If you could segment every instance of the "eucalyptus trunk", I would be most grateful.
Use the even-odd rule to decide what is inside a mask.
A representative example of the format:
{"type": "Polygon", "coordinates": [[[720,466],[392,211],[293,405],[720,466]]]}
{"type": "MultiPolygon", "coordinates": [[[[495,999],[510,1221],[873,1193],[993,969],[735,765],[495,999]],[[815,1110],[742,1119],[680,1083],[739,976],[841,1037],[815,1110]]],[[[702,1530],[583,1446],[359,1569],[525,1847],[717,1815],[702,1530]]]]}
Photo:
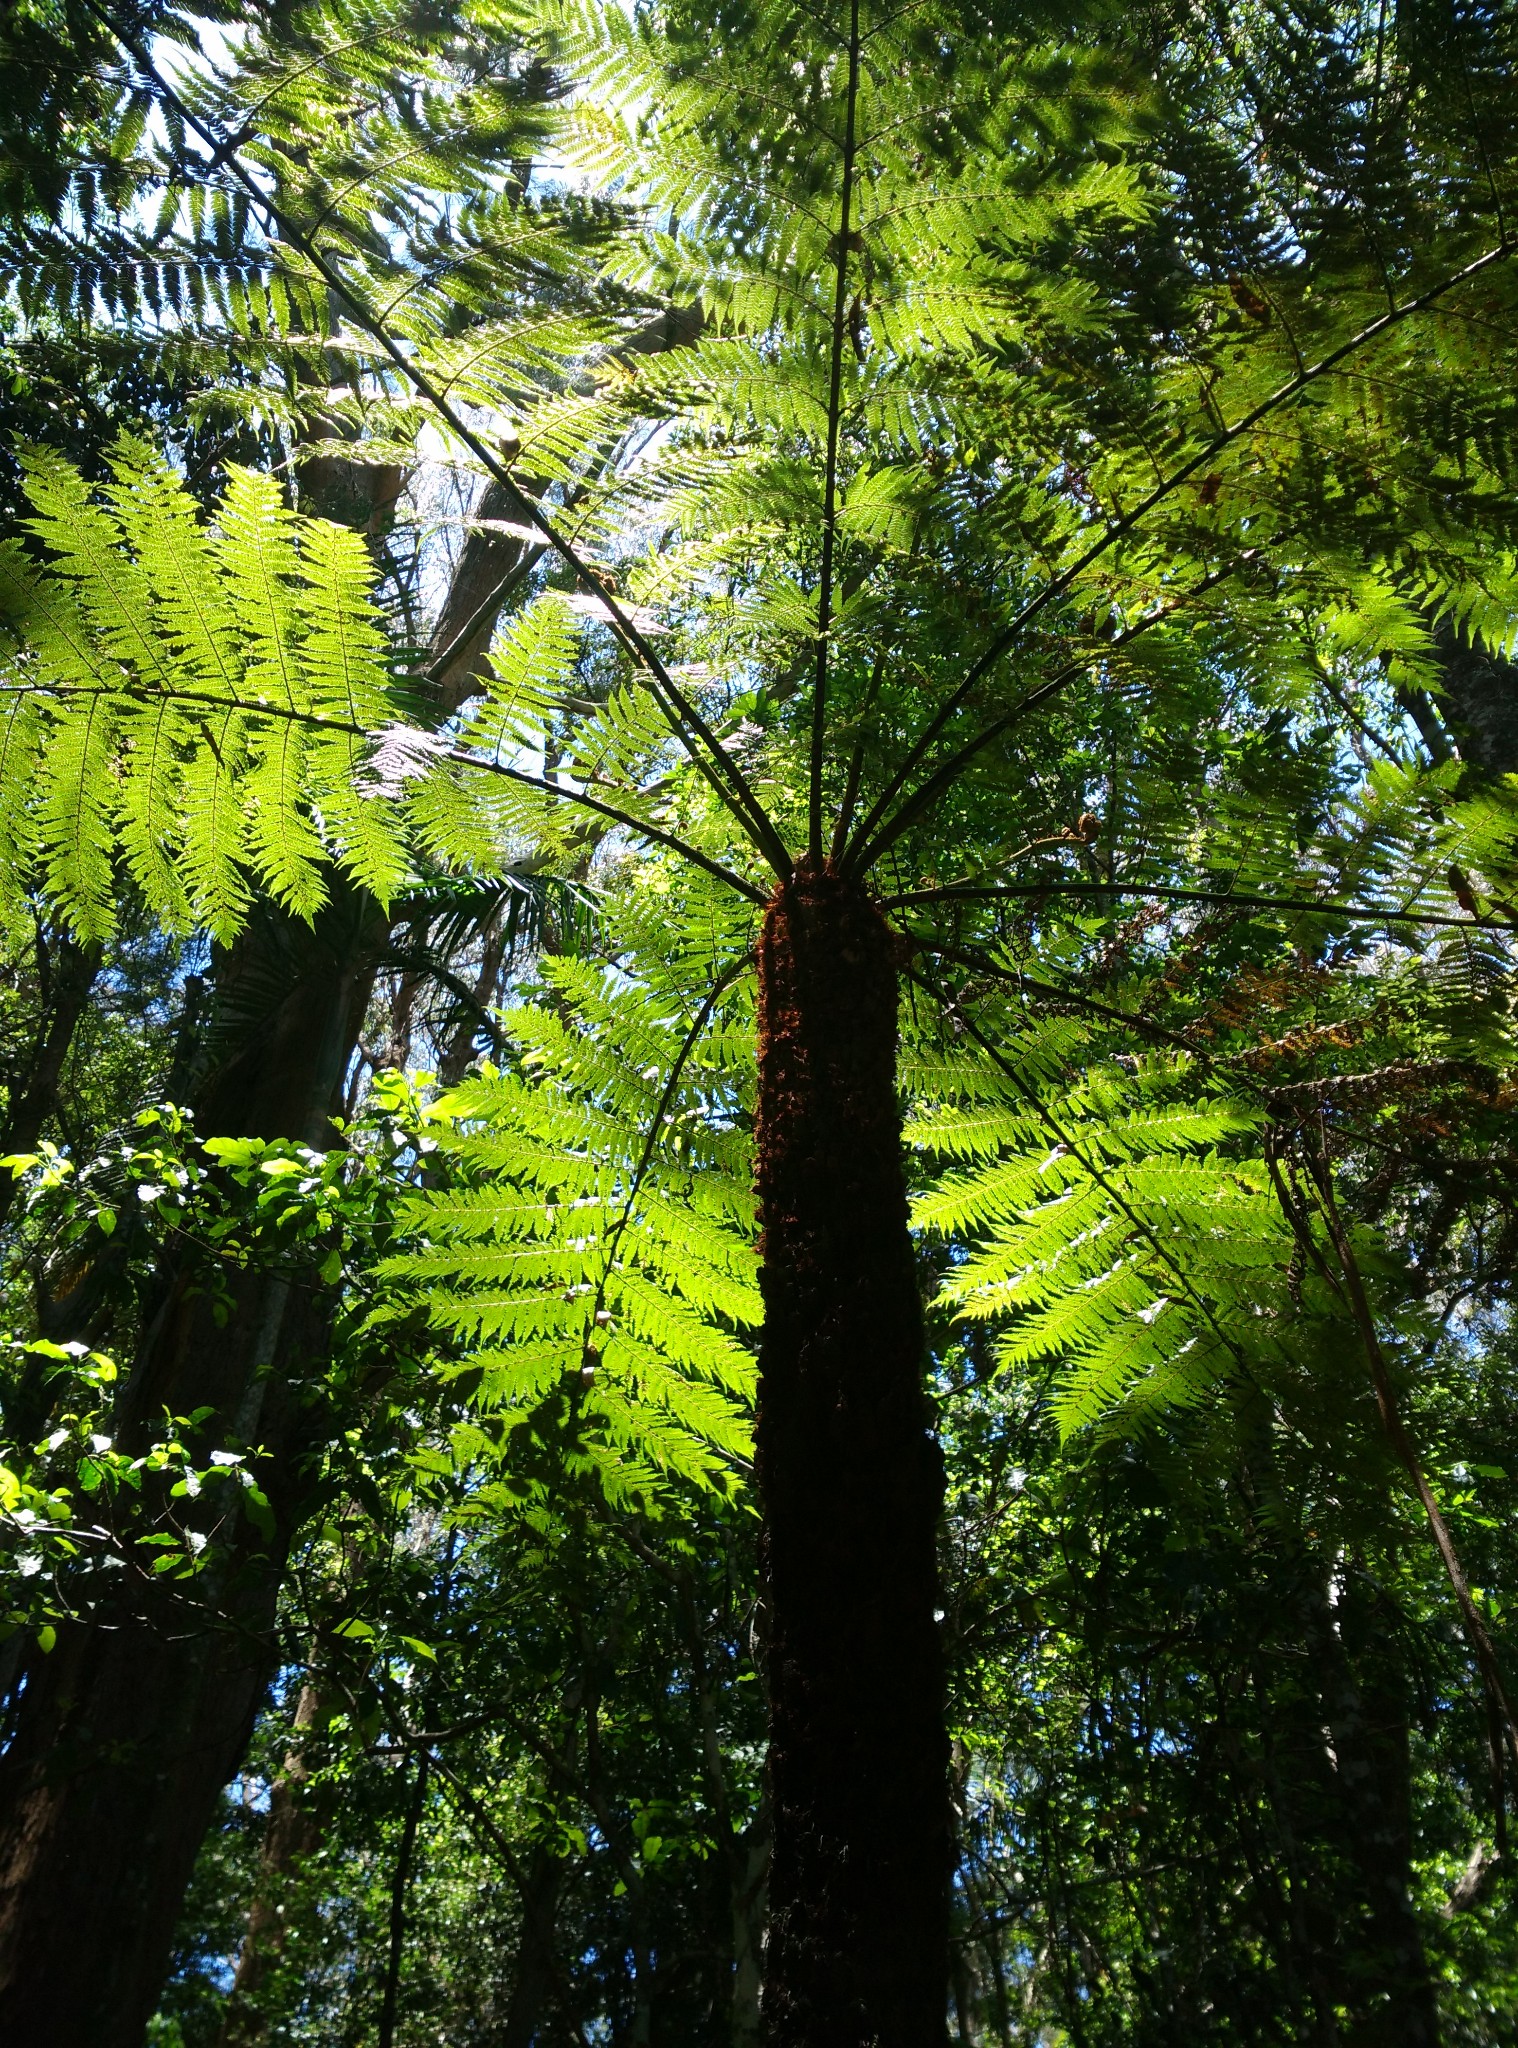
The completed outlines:
{"type": "Polygon", "coordinates": [[[928,2048],[946,2036],[951,1835],[935,1548],[944,1481],[925,1386],[925,1333],[909,1229],[895,1079],[898,987],[894,937],[866,893],[831,870],[802,866],[775,890],[760,942],[758,1161],[765,1324],[761,1358],[757,1453],[771,1718],[769,1764],[773,1832],[763,2013],[770,2048],[928,2048]]]}
{"type": "Polygon", "coordinates": [[[1304,1600],[1306,1657],[1333,1745],[1334,1780],[1342,1812],[1342,1836],[1359,1880],[1364,1912],[1344,1943],[1346,1989],[1352,2018],[1345,2039],[1362,2048],[1438,2048],[1442,2038],[1435,1987],[1414,1902],[1409,1731],[1389,1603],[1370,1599],[1352,1582],[1335,1613],[1320,1583],[1311,1584],[1304,1600]],[[1358,1623],[1366,1640],[1355,1663],[1340,1633],[1341,1619],[1358,1623]]]}
{"type": "MultiPolygon", "coordinates": [[[[212,1536],[208,1567],[192,1581],[157,1580],[128,1565],[90,1613],[60,1626],[52,1654],[31,1653],[0,1762],[0,2042],[63,2048],[138,2048],[167,1974],[180,1904],[223,1786],[237,1771],[275,1666],[277,1602],[291,1536],[308,1509],[306,1457],[315,1409],[306,1396],[326,1369],[331,1307],[319,1291],[254,1268],[230,1278],[230,1302],[217,1300],[187,1265],[167,1273],[122,1392],[115,1433],[124,1446],[158,1434],[165,1409],[178,1417],[209,1409],[201,1440],[264,1449],[260,1472],[276,1523],[271,1537],[239,1515],[212,1536]]],[[[239,1018],[240,1048],[211,1080],[198,1107],[200,1132],[321,1142],[364,1010],[374,907],[347,898],[326,911],[312,932],[272,917],[255,923],[219,965],[218,1003],[239,1018]]]]}

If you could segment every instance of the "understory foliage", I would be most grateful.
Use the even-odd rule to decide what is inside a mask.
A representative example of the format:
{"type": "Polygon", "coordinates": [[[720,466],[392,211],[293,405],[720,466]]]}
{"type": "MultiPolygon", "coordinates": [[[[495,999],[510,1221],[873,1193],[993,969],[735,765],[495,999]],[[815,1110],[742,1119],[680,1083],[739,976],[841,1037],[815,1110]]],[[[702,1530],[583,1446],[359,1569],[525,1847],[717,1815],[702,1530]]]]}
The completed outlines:
{"type": "Polygon", "coordinates": [[[905,1157],[948,1491],[941,1558],[958,1854],[949,2025],[970,2043],[1502,2043],[1518,2011],[1510,1890],[1513,1537],[1513,933],[1518,884],[1513,8],[1498,0],[1214,9],[512,5],[328,4],[217,17],[22,11],[3,34],[47,90],[0,106],[0,340],[8,446],[0,561],[0,1059],[7,1364],[0,1373],[0,1741],[24,1711],[27,1668],[139,1578],[212,1602],[229,1530],[300,1494],[267,1705],[202,1855],[152,2038],[156,2043],[758,2043],[766,1860],[765,1653],[751,1461],[758,1299],[752,1166],[755,930],[777,875],[825,859],[872,893],[898,934],[905,1157]],[[297,1475],[259,1438],[256,1404],[120,1423],[172,1274],[214,1305],[254,1272],[321,1304],[331,1340],[302,1383],[297,1475]],[[340,962],[351,1027],[306,1142],[209,1127],[312,945],[340,962]]]}

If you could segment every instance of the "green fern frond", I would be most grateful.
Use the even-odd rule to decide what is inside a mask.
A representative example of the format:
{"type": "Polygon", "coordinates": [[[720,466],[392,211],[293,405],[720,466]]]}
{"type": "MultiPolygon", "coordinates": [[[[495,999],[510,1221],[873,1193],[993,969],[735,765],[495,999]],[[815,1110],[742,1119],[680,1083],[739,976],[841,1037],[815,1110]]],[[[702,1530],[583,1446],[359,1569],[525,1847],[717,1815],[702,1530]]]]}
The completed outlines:
{"type": "Polygon", "coordinates": [[[356,535],[288,512],[272,479],[236,470],[214,526],[204,526],[180,478],[149,451],[122,441],[99,501],[67,463],[45,452],[27,458],[33,532],[52,558],[41,572],[14,541],[0,551],[0,601],[9,638],[2,682],[12,709],[7,767],[18,787],[30,775],[37,794],[17,807],[5,885],[12,892],[38,880],[61,914],[92,935],[110,928],[118,853],[148,906],[175,930],[197,920],[224,937],[236,927],[256,882],[307,917],[325,900],[324,866],[335,860],[386,900],[410,867],[404,811],[381,792],[369,797],[365,769],[372,738],[398,719],[399,705],[384,664],[389,646],[372,597],[374,570],[356,535]]]}
{"type": "Polygon", "coordinates": [[[908,1126],[917,1147],[957,1165],[924,1188],[913,1207],[916,1225],[957,1247],[940,1292],[960,1318],[991,1325],[999,1369],[1052,1383],[1051,1407],[1063,1434],[1092,1425],[1108,1433],[1160,1422],[1169,1411],[1204,1399],[1220,1380],[1255,1370],[1268,1379],[1288,1352],[1304,1310],[1290,1296],[1297,1244],[1256,1155],[1260,1111],[1202,1083],[1188,1061],[1146,1059],[1135,1072],[1096,1063],[1078,1080],[1019,1069],[1013,1042],[1010,1074],[993,1066],[962,1107],[952,1100],[954,1069],[939,1078],[940,1100],[908,1126]]]}
{"type": "Polygon", "coordinates": [[[385,1261],[385,1276],[416,1292],[435,1322],[484,1373],[489,1401],[520,1416],[567,1389],[601,1480],[615,1497],[679,1480],[715,1485],[749,1456],[754,1334],[759,1318],[747,1145],[731,1128],[734,1085],[721,1044],[715,1064],[698,1041],[688,1051],[674,1095],[668,1089],[685,1028],[648,987],[610,979],[587,962],[545,961],[554,1005],[520,1005],[501,1025],[519,1072],[488,1070],[438,1103],[434,1125],[441,1186],[414,1201],[405,1223],[412,1246],[385,1261]]]}

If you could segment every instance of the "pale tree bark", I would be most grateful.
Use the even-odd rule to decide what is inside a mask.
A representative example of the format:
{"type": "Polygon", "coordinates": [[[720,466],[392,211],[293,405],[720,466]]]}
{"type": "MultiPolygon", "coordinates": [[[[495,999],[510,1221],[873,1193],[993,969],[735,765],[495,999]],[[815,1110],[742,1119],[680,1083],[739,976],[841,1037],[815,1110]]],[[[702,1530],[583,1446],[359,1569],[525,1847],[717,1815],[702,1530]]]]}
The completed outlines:
{"type": "MultiPolygon", "coordinates": [[[[431,639],[429,677],[444,715],[454,712],[479,687],[494,630],[503,606],[510,601],[545,550],[527,537],[500,532],[501,525],[521,526],[522,514],[517,498],[502,485],[492,481],[484,487],[472,513],[468,531],[431,639]]],[[[617,355],[627,357],[649,355],[691,345],[699,338],[705,323],[701,307],[669,307],[620,346],[617,355]]],[[[528,498],[541,497],[544,481],[524,474],[519,480],[528,498]]]]}
{"type": "Polygon", "coordinates": [[[729,1861],[732,1902],[733,1963],[731,1989],[731,2048],[759,2048],[763,2037],[761,2002],[768,1903],[771,1833],[768,1810],[764,1806],[749,1827],[735,1838],[729,1861]]]}

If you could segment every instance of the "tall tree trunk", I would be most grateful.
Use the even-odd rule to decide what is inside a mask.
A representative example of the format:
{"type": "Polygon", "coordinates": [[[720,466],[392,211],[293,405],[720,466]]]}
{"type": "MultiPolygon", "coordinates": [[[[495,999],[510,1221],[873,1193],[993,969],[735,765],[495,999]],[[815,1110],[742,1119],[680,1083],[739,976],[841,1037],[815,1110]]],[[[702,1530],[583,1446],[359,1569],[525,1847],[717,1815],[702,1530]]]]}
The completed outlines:
{"type": "MultiPolygon", "coordinates": [[[[23,1689],[10,1688],[12,1738],[0,1759],[0,2044],[54,2048],[138,2048],[167,1972],[178,1909],[221,1790],[240,1763],[274,1668],[276,1607],[290,1539],[301,1518],[302,1373],[319,1370],[327,1346],[327,1317],[311,1294],[256,1272],[234,1280],[230,1318],[180,1276],[169,1275],[125,1389],[117,1434],[125,1442],[170,1412],[216,1411],[206,1431],[268,1450],[276,1536],[267,1542],[242,1522],[213,1566],[190,1587],[122,1587],[112,1610],[61,1628],[53,1655],[28,1657],[23,1689]]],[[[199,1134],[293,1139],[320,1145],[356,1040],[387,924],[372,901],[335,880],[333,900],[312,931],[263,909],[216,966],[216,1007],[232,1057],[222,1061],[196,1106],[199,1134]]],[[[492,594],[523,550],[503,536],[485,534],[471,561],[473,596],[461,589],[444,605],[461,645],[437,644],[440,710],[454,709],[469,693],[503,597],[492,594]]],[[[301,465],[307,509],[354,524],[378,544],[393,511],[401,473],[387,467],[321,455],[301,465]]],[[[700,331],[700,312],[671,312],[631,345],[639,353],[683,344],[700,331]]]]}
{"type": "Polygon", "coordinates": [[[771,2048],[931,2048],[946,2038],[951,1837],[935,1543],[944,1480],[924,1386],[925,1336],[907,1217],[896,1084],[897,978],[892,933],[862,890],[831,871],[800,868],[775,891],[760,941],[758,1160],[764,1306],[757,1447],[771,1708],[769,1769],[773,1832],[763,2016],[771,2048]]]}
{"type": "Polygon", "coordinates": [[[729,1859],[733,1962],[731,1989],[731,2048],[759,2048],[763,2038],[761,2005],[770,1849],[769,1813],[762,1810],[748,1829],[734,1839],[729,1859]]]}
{"type": "MultiPolygon", "coordinates": [[[[222,1787],[238,1766],[273,1669],[275,1605],[288,1542],[288,1516],[271,1542],[243,1519],[213,1566],[191,1586],[135,1581],[87,1618],[60,1628],[54,1652],[31,1661],[14,1739],[0,1764],[0,2039],[59,2048],[137,2048],[166,1974],[178,1908],[222,1787]]],[[[213,1341],[246,1389],[263,1353],[296,1369],[316,1363],[324,1334],[289,1287],[246,1289],[231,1326],[216,1332],[205,1310],[172,1316],[180,1369],[213,1341]]],[[[201,1376],[179,1370],[166,1376],[202,1394],[201,1376]]]]}
{"type": "Polygon", "coordinates": [[[526,1872],[520,1877],[521,1925],[514,1973],[500,2036],[501,2048],[530,2048],[542,2035],[542,2016],[556,1985],[555,1923],[565,1875],[565,1862],[547,1843],[535,1844],[526,1872]]]}
{"type": "Polygon", "coordinates": [[[387,1954],[377,2035],[377,2048],[393,2048],[397,2018],[406,1924],[406,1905],[413,1872],[417,1838],[426,1803],[431,1757],[424,1748],[418,1755],[415,1776],[405,1810],[402,1832],[392,1876],[387,1954]]]}
{"type": "MultiPolygon", "coordinates": [[[[320,1294],[259,1270],[231,1276],[231,1314],[185,1269],[169,1274],[122,1392],[116,1435],[125,1444],[156,1434],[163,1415],[211,1409],[203,1439],[267,1450],[265,1486],[277,1525],[268,1539],[241,1516],[213,1540],[213,1561],[193,1582],[165,1582],[122,1570],[111,1595],[88,1616],[61,1627],[52,1655],[32,1654],[0,1772],[0,2041],[57,2048],[138,2048],[167,1970],[180,1902],[222,1788],[238,1767],[274,1667],[276,1605],[290,1538],[303,1515],[304,1384],[325,1369],[331,1309],[320,1294]]],[[[218,1004],[239,1016],[240,1049],[211,1080],[200,1108],[201,1132],[319,1140],[362,1017],[373,906],[338,899],[310,932],[275,919],[268,930],[256,922],[219,965],[218,1004]]]]}
{"type": "MultiPolygon", "coordinates": [[[[521,533],[502,533],[501,525],[521,526],[521,503],[516,493],[493,481],[485,485],[471,515],[470,530],[458,558],[431,638],[430,681],[435,702],[445,714],[455,712],[480,685],[497,620],[504,605],[545,549],[521,533]]],[[[614,351],[613,359],[654,355],[695,344],[704,329],[704,316],[700,306],[668,307],[614,351]]],[[[536,500],[547,487],[546,479],[518,472],[522,493],[536,500]]],[[[564,509],[574,506],[584,486],[573,488],[564,509]]]]}

